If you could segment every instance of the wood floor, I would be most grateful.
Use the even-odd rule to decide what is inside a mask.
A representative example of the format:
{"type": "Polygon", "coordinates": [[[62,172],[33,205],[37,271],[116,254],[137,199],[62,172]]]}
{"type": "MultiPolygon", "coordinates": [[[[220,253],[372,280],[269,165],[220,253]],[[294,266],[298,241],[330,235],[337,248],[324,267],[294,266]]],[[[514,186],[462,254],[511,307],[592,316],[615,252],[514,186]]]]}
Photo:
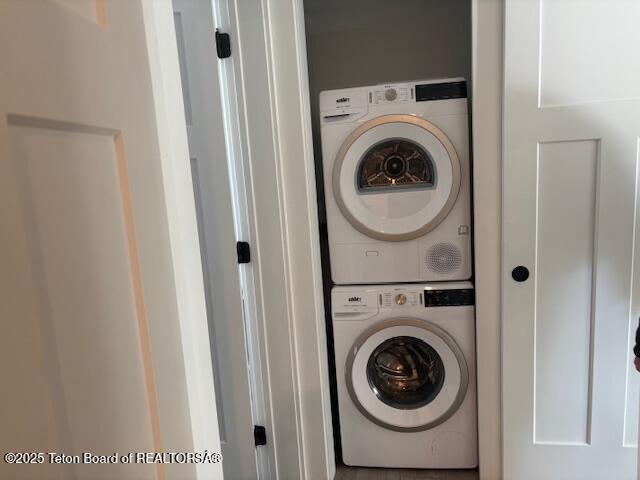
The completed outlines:
{"type": "Polygon", "coordinates": [[[335,480],[478,480],[479,477],[477,469],[469,470],[423,470],[401,469],[372,468],[356,467],[351,467],[343,465],[337,465],[335,480]]]}

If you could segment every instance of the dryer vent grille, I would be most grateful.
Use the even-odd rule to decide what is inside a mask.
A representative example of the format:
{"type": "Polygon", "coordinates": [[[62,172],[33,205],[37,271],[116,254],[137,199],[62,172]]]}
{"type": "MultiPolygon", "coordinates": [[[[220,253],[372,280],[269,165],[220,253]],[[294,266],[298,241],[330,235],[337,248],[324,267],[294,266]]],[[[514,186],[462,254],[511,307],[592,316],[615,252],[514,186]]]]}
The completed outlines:
{"type": "Polygon", "coordinates": [[[462,261],[462,254],[459,248],[454,243],[441,242],[430,247],[426,252],[425,261],[427,269],[435,273],[444,275],[454,272],[460,268],[462,261]]]}

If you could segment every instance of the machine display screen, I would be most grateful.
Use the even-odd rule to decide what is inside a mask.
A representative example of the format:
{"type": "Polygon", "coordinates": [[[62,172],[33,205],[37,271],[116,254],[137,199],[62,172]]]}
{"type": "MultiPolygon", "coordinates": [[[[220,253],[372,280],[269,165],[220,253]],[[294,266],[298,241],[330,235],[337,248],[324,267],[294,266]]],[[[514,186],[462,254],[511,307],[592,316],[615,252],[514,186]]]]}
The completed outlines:
{"type": "Polygon", "coordinates": [[[470,305],[474,305],[474,289],[449,289],[447,290],[424,290],[425,307],[461,306],[470,305]]]}
{"type": "Polygon", "coordinates": [[[439,100],[461,98],[467,98],[467,93],[466,82],[462,81],[457,82],[416,85],[415,89],[416,97],[416,101],[422,101],[439,100]]]}

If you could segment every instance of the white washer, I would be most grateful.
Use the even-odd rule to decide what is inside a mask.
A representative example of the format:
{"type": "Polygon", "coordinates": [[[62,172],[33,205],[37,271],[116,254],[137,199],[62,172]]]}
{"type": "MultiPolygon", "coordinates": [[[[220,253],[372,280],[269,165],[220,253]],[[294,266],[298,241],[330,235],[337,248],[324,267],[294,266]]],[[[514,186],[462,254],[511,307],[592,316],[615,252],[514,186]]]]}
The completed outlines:
{"type": "Polygon", "coordinates": [[[346,465],[403,468],[475,468],[478,464],[474,300],[473,286],[467,282],[442,284],[335,287],[332,291],[332,312],[336,365],[338,400],[343,461],[346,465]]]}
{"type": "Polygon", "coordinates": [[[466,82],[458,78],[327,91],[320,93],[321,130],[324,179],[332,278],[336,284],[350,284],[465,280],[471,277],[469,148],[466,82]]]}

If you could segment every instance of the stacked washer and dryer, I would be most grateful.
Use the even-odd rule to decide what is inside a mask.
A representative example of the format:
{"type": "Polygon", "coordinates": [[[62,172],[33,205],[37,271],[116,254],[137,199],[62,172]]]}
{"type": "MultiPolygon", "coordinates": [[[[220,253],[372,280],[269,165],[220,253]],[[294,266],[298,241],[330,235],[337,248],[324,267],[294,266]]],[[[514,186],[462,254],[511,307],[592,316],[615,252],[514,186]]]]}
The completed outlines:
{"type": "Polygon", "coordinates": [[[474,291],[469,279],[472,275],[469,142],[466,80],[457,78],[327,91],[320,93],[321,132],[330,262],[334,286],[331,293],[338,401],[343,460],[346,465],[407,468],[472,468],[477,466],[477,430],[474,291]]]}

